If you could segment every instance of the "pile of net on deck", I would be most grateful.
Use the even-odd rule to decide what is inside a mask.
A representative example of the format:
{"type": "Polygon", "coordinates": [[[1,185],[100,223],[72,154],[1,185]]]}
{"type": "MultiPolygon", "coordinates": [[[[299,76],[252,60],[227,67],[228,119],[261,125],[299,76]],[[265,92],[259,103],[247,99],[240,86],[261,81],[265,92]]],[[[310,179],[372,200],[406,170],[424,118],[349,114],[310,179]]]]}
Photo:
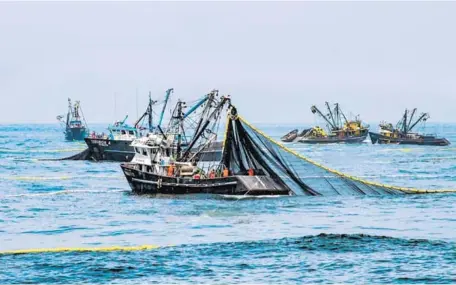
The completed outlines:
{"type": "Polygon", "coordinates": [[[330,195],[384,195],[412,193],[426,193],[455,192],[456,190],[425,190],[392,186],[363,180],[344,174],[321,165],[282,145],[255,128],[243,119],[234,114],[227,124],[224,146],[223,164],[236,174],[245,174],[251,167],[259,175],[263,174],[269,176],[278,183],[291,190],[297,195],[325,196],[330,195]]]}

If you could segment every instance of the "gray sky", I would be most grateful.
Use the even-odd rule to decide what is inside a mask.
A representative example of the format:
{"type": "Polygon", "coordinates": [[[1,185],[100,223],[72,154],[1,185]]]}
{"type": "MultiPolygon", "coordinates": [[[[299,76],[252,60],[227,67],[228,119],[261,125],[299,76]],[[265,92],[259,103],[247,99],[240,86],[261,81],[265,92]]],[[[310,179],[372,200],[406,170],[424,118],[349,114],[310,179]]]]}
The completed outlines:
{"type": "Polygon", "coordinates": [[[390,120],[396,122],[406,107],[431,112],[431,122],[456,122],[456,42],[454,29],[456,25],[456,3],[406,2],[299,2],[276,3],[269,2],[241,3],[214,2],[128,3],[0,3],[0,122],[55,122],[55,116],[66,111],[68,97],[81,100],[86,119],[90,122],[109,122],[114,120],[114,93],[117,93],[117,119],[128,113],[132,119],[136,116],[135,91],[139,90],[141,110],[149,92],[160,99],[167,88],[175,88],[174,98],[196,98],[215,88],[231,95],[240,112],[251,121],[273,123],[314,122],[309,105],[321,105],[326,101],[338,101],[345,110],[361,115],[365,121],[390,120]]]}

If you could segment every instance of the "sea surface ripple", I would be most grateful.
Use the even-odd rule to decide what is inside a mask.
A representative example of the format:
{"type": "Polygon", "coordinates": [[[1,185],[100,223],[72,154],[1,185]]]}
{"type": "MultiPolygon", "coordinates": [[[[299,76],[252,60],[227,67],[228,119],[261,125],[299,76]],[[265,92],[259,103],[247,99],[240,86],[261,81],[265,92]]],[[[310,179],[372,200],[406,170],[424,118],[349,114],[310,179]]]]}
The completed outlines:
{"type": "MultiPolygon", "coordinates": [[[[381,283],[385,284],[432,283],[448,284],[456,282],[456,194],[385,196],[246,198],[203,195],[149,197],[132,195],[117,162],[96,163],[87,161],[44,161],[39,159],[67,157],[85,149],[84,142],[65,142],[59,125],[44,125],[0,125],[0,251],[40,248],[73,247],[133,246],[146,244],[159,245],[157,249],[127,252],[71,252],[0,255],[0,283],[209,283],[213,284],[244,283],[298,284],[305,283],[381,283]]],[[[430,130],[448,138],[453,144],[447,147],[393,146],[373,145],[368,142],[360,145],[309,145],[288,144],[294,149],[320,163],[355,176],[384,183],[430,189],[456,188],[456,124],[435,124],[427,126],[430,130]]],[[[263,130],[277,139],[295,126],[258,125],[263,130]]],[[[104,125],[96,125],[93,129],[103,131],[104,125]]]]}

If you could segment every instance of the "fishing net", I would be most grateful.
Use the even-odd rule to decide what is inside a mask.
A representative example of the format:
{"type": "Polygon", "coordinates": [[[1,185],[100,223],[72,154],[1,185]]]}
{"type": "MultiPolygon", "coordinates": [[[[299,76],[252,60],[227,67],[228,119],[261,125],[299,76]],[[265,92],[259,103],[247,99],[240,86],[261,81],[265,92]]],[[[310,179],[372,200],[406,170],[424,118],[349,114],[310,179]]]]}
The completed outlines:
{"type": "Polygon", "coordinates": [[[325,196],[332,195],[392,195],[408,193],[451,192],[455,190],[423,190],[385,185],[356,178],[325,167],[278,143],[251,125],[236,114],[234,110],[228,122],[224,144],[223,164],[236,174],[245,175],[249,169],[253,169],[257,175],[268,175],[278,183],[292,191],[297,195],[325,196]]]}

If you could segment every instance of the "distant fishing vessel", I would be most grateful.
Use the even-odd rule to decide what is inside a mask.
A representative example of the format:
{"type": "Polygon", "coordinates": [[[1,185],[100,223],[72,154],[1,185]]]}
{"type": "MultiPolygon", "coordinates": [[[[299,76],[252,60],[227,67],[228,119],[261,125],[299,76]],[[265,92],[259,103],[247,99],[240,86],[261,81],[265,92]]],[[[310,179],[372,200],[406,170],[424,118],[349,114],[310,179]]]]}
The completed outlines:
{"type": "Polygon", "coordinates": [[[157,103],[157,101],[152,100],[150,92],[149,95],[149,102],[145,112],[136,121],[132,127],[126,123],[128,116],[122,121],[118,121],[108,127],[109,135],[92,133],[89,137],[85,138],[85,141],[89,149],[90,157],[93,160],[100,161],[105,160],[112,161],[127,162],[132,160],[135,154],[134,148],[131,145],[132,141],[137,138],[144,136],[149,132],[153,132],[155,128],[161,125],[168,100],[174,89],[170,88],[166,92],[163,108],[157,126],[153,126],[153,105],[157,103]],[[142,126],[144,121],[147,119],[147,128],[142,126]]]}
{"type": "Polygon", "coordinates": [[[291,142],[295,141],[303,143],[313,144],[328,143],[362,143],[367,138],[369,125],[364,125],[358,116],[353,120],[348,120],[347,118],[337,102],[332,109],[327,101],[325,103],[328,113],[324,114],[315,105],[311,107],[312,113],[319,115],[326,123],[328,132],[318,126],[303,130],[301,133],[296,129],[287,134],[280,139],[284,142],[291,142]]]}
{"type": "Polygon", "coordinates": [[[70,141],[77,140],[83,140],[87,135],[89,131],[80,105],[80,101],[76,101],[74,105],[72,103],[70,98],[68,98],[68,112],[66,115],[66,120],[63,120],[64,116],[61,115],[57,116],[57,120],[63,125],[65,129],[64,133],[65,135],[65,139],[70,141]]]}
{"type": "Polygon", "coordinates": [[[433,135],[420,134],[412,131],[419,123],[425,123],[430,117],[428,113],[422,113],[414,120],[417,109],[415,108],[411,111],[406,109],[401,119],[394,128],[391,123],[383,122],[379,124],[380,129],[379,133],[369,132],[370,137],[373,144],[377,143],[382,144],[397,144],[420,145],[445,146],[449,145],[451,143],[445,138],[438,138],[433,135]]]}

